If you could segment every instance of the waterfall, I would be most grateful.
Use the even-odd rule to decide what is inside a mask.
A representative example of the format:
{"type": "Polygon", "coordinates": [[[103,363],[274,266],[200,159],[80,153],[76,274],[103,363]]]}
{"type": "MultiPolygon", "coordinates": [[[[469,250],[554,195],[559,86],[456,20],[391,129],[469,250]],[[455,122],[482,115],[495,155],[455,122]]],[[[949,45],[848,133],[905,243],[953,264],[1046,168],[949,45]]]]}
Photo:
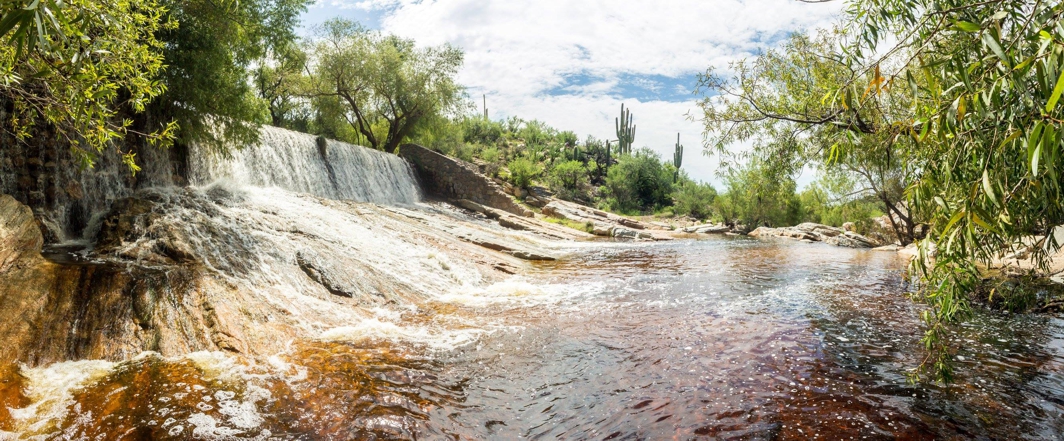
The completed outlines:
{"type": "Polygon", "coordinates": [[[192,185],[202,186],[221,180],[228,180],[240,185],[260,187],[274,187],[328,198],[387,204],[412,204],[420,201],[420,192],[411,166],[404,160],[394,155],[338,141],[322,139],[321,146],[315,136],[272,127],[263,127],[259,144],[231,150],[228,158],[195,145],[189,151],[189,180],[192,185]]]}

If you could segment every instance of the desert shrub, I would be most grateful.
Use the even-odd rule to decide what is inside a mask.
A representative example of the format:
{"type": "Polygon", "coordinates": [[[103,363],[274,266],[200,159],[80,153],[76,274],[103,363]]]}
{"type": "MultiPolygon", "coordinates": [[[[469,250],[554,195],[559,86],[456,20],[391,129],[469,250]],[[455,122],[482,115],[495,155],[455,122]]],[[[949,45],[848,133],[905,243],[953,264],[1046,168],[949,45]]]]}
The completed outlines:
{"type": "Polygon", "coordinates": [[[501,153],[497,147],[486,147],[481,149],[478,155],[485,163],[485,173],[490,176],[493,177],[497,176],[501,166],[500,161],[502,157],[501,153]]]}
{"type": "Polygon", "coordinates": [[[672,212],[677,215],[684,215],[693,217],[699,219],[707,219],[713,212],[712,206],[717,194],[716,190],[709,184],[698,183],[689,181],[685,181],[680,184],[673,194],[673,208],[672,212]]]}
{"type": "Polygon", "coordinates": [[[612,208],[624,212],[648,212],[669,204],[671,200],[673,174],[669,167],[662,163],[658,155],[652,151],[644,148],[631,155],[620,156],[618,163],[610,168],[605,179],[609,197],[608,205],[612,208]]]}
{"type": "Polygon", "coordinates": [[[510,173],[509,180],[515,186],[521,188],[526,188],[531,185],[532,181],[538,178],[542,172],[542,168],[537,164],[526,158],[518,158],[508,162],[507,167],[510,173]]]}
{"type": "Polygon", "coordinates": [[[552,168],[548,174],[547,179],[548,186],[561,198],[571,200],[576,198],[588,185],[587,170],[581,162],[577,161],[565,161],[559,163],[552,168]]]}
{"type": "Polygon", "coordinates": [[[467,117],[462,120],[461,125],[464,141],[468,143],[492,146],[497,145],[503,138],[504,128],[501,122],[487,120],[480,117],[467,117]]]}

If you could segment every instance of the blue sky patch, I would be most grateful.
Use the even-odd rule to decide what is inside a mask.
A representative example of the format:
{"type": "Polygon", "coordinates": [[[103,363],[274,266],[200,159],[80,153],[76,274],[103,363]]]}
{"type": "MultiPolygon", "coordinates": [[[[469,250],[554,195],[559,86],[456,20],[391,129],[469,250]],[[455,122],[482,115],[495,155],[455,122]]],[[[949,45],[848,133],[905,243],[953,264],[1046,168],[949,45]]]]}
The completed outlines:
{"type": "Polygon", "coordinates": [[[562,84],[544,91],[543,93],[550,96],[567,95],[579,95],[591,92],[600,92],[612,97],[636,99],[643,101],[653,101],[658,100],[670,102],[686,102],[692,99],[692,91],[696,83],[695,74],[676,76],[632,74],[620,74],[616,79],[597,76],[584,73],[563,75],[562,84]],[[608,85],[613,86],[602,92],[598,86],[608,85]]]}

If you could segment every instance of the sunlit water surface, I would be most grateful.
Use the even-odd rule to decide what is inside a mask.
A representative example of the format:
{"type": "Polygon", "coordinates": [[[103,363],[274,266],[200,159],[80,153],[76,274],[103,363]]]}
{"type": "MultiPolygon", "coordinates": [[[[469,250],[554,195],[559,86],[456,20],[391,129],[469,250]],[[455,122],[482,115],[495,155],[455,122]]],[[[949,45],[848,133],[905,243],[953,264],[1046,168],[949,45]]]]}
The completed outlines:
{"type": "Polygon", "coordinates": [[[200,353],[174,360],[147,354],[123,363],[73,362],[32,369],[0,369],[0,439],[374,439],[868,439],[1060,439],[1064,433],[1064,322],[1060,317],[981,314],[959,334],[958,380],[948,388],[908,382],[907,371],[921,362],[919,306],[907,298],[903,263],[895,254],[782,241],[718,238],[653,244],[594,244],[578,248],[568,259],[539,266],[529,275],[476,292],[447,294],[416,308],[379,311],[386,321],[355,326],[351,336],[289,343],[290,350],[265,360],[249,360],[221,353],[200,353]]]}

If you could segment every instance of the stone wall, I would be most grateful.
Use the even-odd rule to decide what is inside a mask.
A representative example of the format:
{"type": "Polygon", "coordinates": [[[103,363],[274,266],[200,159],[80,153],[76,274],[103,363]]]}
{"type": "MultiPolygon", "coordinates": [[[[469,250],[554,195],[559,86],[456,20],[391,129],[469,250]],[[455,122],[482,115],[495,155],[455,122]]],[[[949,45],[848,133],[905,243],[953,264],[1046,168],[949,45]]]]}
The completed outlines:
{"type": "Polygon", "coordinates": [[[469,200],[479,204],[522,216],[531,217],[532,213],[520,205],[497,184],[481,173],[475,165],[446,156],[415,144],[407,144],[400,147],[399,155],[415,165],[424,193],[452,200],[469,200]]]}
{"type": "Polygon", "coordinates": [[[120,146],[110,148],[98,153],[96,162],[92,168],[83,168],[71,150],[69,143],[59,138],[45,125],[36,129],[32,138],[17,139],[0,129],[0,193],[9,195],[32,209],[47,243],[54,243],[83,238],[85,231],[95,216],[106,212],[114,200],[131,195],[136,188],[169,185],[175,180],[171,168],[171,156],[182,153],[181,148],[161,149],[145,146],[143,141],[130,138],[120,146]],[[121,160],[120,151],[136,152],[137,161],[143,170],[134,175],[121,160]]]}

